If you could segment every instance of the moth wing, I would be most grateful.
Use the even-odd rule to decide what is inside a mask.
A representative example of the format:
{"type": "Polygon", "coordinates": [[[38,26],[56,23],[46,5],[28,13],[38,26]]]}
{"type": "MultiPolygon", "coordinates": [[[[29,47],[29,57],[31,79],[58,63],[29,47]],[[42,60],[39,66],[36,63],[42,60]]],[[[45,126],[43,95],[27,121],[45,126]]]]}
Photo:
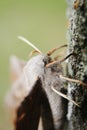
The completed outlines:
{"type": "Polygon", "coordinates": [[[38,79],[33,87],[33,88],[26,98],[24,99],[20,106],[17,110],[16,115],[15,126],[15,130],[36,130],[38,129],[38,125],[40,116],[40,105],[41,95],[40,91],[41,91],[42,84],[40,79],[38,79]]]}
{"type": "Polygon", "coordinates": [[[26,61],[24,61],[15,56],[11,56],[10,59],[10,78],[12,83],[16,81],[20,76],[22,72],[25,65],[26,65],[26,61]]]}

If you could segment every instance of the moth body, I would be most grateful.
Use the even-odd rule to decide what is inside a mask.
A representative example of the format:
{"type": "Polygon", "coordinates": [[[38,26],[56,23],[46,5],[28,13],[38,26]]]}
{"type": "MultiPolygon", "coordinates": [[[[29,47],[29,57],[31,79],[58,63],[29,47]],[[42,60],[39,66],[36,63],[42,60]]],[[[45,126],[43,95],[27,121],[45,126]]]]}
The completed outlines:
{"type": "Polygon", "coordinates": [[[27,80],[27,81],[29,88],[29,90],[31,85],[31,90],[34,84],[37,77],[41,78],[42,86],[42,87],[46,93],[48,99],[52,112],[54,123],[56,130],[63,127],[62,124],[66,117],[66,109],[64,113],[64,109],[66,108],[66,103],[63,103],[63,101],[62,97],[53,92],[51,88],[53,86],[56,90],[61,91],[62,91],[63,88],[64,90],[64,84],[59,77],[60,74],[63,74],[62,69],[63,71],[61,64],[56,63],[56,64],[49,66],[51,67],[46,67],[45,68],[46,64],[50,63],[52,59],[49,56],[45,55],[39,55],[37,56],[32,58],[27,64],[24,69],[24,72],[26,76],[27,80]]]}
{"type": "MultiPolygon", "coordinates": [[[[14,107],[15,108],[14,110],[16,115],[15,120],[16,123],[14,124],[16,125],[15,130],[23,130],[22,127],[18,127],[23,123],[20,117],[23,117],[24,121],[27,122],[29,121],[25,118],[29,115],[28,114],[26,111],[25,107],[28,107],[28,105],[26,106],[23,105],[28,98],[29,98],[29,100],[33,102],[33,98],[34,96],[32,93],[37,89],[37,86],[39,86],[39,82],[35,87],[35,83],[36,84],[38,79],[40,79],[40,86],[38,91],[38,95],[40,95],[41,98],[42,96],[42,101],[37,95],[35,92],[36,96],[36,101],[38,105],[38,109],[37,110],[38,115],[35,117],[39,117],[39,114],[40,113],[41,119],[42,117],[43,130],[51,130],[51,127],[53,127],[53,129],[52,130],[62,130],[64,126],[65,118],[66,120],[67,106],[67,101],[60,96],[55,93],[54,92],[51,88],[52,87],[61,92],[67,93],[66,92],[64,89],[64,84],[62,80],[60,79],[59,75],[64,73],[61,71],[63,70],[61,65],[60,63],[56,63],[48,67],[45,66],[53,61],[52,60],[50,56],[42,54],[40,54],[30,59],[23,68],[23,70],[20,76],[15,82],[12,87],[8,95],[10,96],[8,96],[10,107],[14,107]],[[53,119],[50,119],[50,114],[50,112],[52,116],[51,118],[53,119]],[[46,105],[45,103],[44,101],[46,101],[46,105]],[[40,111],[39,113],[38,111],[40,111]],[[35,88],[36,86],[36,89],[35,88]],[[23,113],[23,116],[22,115],[23,113]]],[[[30,109],[34,111],[34,107],[37,107],[37,106],[35,106],[30,109]]],[[[28,128],[24,129],[27,130],[28,130],[28,128]]],[[[34,130],[32,127],[31,130],[34,130]]],[[[31,111],[30,113],[32,113],[31,111]]]]}

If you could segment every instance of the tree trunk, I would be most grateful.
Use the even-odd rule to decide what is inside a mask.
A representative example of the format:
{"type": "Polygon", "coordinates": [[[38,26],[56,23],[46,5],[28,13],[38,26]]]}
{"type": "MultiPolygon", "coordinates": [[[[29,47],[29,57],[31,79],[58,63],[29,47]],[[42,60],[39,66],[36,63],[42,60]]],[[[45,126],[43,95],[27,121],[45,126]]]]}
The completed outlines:
{"type": "MultiPolygon", "coordinates": [[[[87,0],[67,0],[68,4],[68,8],[67,13],[69,21],[68,32],[67,37],[69,45],[68,46],[68,53],[74,52],[76,55],[69,58],[68,65],[68,75],[70,78],[77,79],[86,83],[87,83],[87,0]]],[[[68,112],[69,126],[69,130],[87,130],[87,87],[80,84],[74,83],[72,83],[72,82],[68,84],[68,95],[79,104],[80,107],[78,107],[74,105],[70,102],[68,108],[68,112]]]]}

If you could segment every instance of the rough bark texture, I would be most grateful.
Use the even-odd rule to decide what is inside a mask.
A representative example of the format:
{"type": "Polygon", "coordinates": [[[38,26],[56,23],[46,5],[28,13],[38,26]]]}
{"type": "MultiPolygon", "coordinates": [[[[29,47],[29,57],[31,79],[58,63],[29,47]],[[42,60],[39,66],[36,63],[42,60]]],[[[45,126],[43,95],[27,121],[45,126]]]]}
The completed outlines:
{"type": "MultiPolygon", "coordinates": [[[[68,53],[74,52],[77,55],[72,57],[71,57],[68,62],[68,76],[75,79],[78,79],[86,83],[87,83],[87,0],[67,0],[68,6],[67,14],[68,16],[69,24],[68,29],[68,33],[67,37],[69,45],[68,46],[68,53]]],[[[77,107],[71,103],[69,103],[68,112],[69,126],[69,130],[87,130],[87,87],[85,87],[79,84],[73,83],[69,83],[68,88],[68,93],[71,98],[77,102],[80,106],[80,108],[77,107]]]]}

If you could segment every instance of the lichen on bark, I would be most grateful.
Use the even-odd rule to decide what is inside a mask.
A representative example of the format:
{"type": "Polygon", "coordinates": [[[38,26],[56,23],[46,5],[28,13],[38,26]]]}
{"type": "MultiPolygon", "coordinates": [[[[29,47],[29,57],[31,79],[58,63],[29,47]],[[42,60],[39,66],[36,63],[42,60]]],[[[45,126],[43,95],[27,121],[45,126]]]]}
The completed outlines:
{"type": "MultiPolygon", "coordinates": [[[[76,55],[70,58],[69,57],[68,66],[68,76],[72,78],[80,80],[86,83],[87,83],[87,0],[67,0],[68,6],[67,14],[69,23],[68,28],[67,38],[68,40],[68,53],[74,52],[76,55]]],[[[69,129],[72,130],[87,130],[87,87],[85,87],[80,84],[73,83],[69,83],[68,88],[68,95],[79,104],[80,108],[77,107],[71,103],[69,103],[68,111],[69,125],[69,129]]]]}

